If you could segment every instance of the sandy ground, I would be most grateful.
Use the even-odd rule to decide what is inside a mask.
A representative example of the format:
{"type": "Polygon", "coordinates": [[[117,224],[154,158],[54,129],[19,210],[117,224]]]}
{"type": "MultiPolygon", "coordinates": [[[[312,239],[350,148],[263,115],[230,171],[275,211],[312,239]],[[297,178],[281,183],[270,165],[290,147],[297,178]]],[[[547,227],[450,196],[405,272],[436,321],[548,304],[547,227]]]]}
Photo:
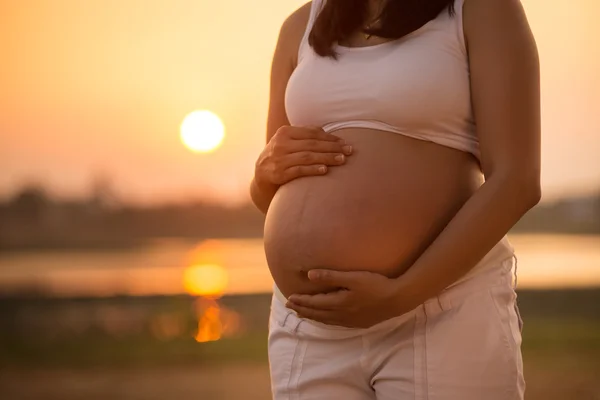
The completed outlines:
{"type": "MultiPolygon", "coordinates": [[[[6,370],[0,371],[0,399],[5,400],[179,400],[266,400],[270,399],[268,366],[261,364],[248,364],[246,365],[230,365],[212,368],[204,366],[94,370],[87,369],[81,370],[28,371],[6,370]]],[[[562,359],[562,362],[549,362],[545,367],[537,368],[527,375],[528,388],[526,400],[600,400],[600,370],[589,369],[584,372],[575,364],[562,359]]]]}
{"type": "Polygon", "coordinates": [[[260,365],[241,365],[212,368],[195,366],[115,370],[74,370],[22,372],[16,371],[0,371],[0,399],[5,400],[157,400],[259,400],[270,399],[269,376],[267,366],[260,365]]]}

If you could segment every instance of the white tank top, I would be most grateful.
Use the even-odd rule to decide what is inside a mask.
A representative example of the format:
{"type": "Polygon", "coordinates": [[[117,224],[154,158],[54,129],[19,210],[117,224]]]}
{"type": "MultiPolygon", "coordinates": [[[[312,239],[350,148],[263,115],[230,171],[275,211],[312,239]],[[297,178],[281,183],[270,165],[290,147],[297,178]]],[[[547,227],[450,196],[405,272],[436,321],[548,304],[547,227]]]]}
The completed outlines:
{"type": "Polygon", "coordinates": [[[413,138],[430,141],[448,147],[471,153],[479,159],[479,145],[472,112],[468,60],[463,31],[462,12],[463,0],[455,0],[455,15],[450,15],[446,9],[419,29],[399,39],[367,47],[345,47],[335,43],[334,48],[338,55],[338,60],[317,55],[308,43],[308,35],[318,14],[326,0],[313,0],[308,24],[299,48],[298,63],[287,85],[285,99],[286,112],[291,126],[319,126],[328,132],[350,127],[375,129],[397,133],[413,138]]]}

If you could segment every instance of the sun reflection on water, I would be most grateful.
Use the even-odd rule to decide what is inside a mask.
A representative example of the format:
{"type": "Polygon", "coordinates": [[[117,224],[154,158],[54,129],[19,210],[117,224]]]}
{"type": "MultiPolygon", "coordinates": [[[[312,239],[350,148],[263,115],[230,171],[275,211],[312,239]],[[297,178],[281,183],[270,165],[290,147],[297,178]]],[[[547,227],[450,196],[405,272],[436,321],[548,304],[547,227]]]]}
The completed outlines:
{"type": "Polygon", "coordinates": [[[195,304],[195,311],[198,322],[197,330],[194,337],[197,342],[207,342],[219,340],[223,337],[232,336],[240,332],[241,324],[241,316],[236,312],[225,307],[218,302],[226,290],[228,282],[228,274],[226,269],[220,265],[221,257],[219,253],[221,246],[218,241],[213,240],[205,242],[193,250],[190,255],[190,266],[185,269],[183,276],[183,284],[187,293],[197,297],[195,304]]]}
{"type": "Polygon", "coordinates": [[[198,342],[206,342],[219,340],[222,336],[223,332],[223,325],[221,319],[221,311],[219,306],[215,300],[207,300],[199,298],[197,302],[197,309],[201,309],[198,313],[198,325],[197,332],[194,339],[198,342]],[[207,306],[203,305],[204,301],[209,303],[207,306]]]}

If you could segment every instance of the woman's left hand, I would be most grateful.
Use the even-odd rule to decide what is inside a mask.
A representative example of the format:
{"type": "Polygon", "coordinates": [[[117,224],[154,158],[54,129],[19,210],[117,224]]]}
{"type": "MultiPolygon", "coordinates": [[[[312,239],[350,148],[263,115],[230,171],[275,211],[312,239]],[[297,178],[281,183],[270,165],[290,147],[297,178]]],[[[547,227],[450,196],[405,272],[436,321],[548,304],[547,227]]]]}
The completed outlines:
{"type": "Polygon", "coordinates": [[[380,274],[362,271],[356,272],[347,272],[328,270],[311,270],[308,274],[310,280],[316,283],[330,285],[341,289],[328,293],[309,295],[294,294],[288,297],[287,307],[296,311],[301,317],[332,325],[359,328],[366,328],[389,319],[403,314],[417,307],[421,302],[406,295],[401,288],[399,279],[390,279],[380,274]]]}

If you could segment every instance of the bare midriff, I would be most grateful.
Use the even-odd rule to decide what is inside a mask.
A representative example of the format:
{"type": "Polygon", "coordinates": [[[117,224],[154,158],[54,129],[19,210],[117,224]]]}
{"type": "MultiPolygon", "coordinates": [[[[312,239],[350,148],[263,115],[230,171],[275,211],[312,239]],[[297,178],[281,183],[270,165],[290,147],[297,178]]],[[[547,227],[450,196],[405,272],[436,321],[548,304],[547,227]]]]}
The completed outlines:
{"type": "Polygon", "coordinates": [[[267,214],[264,235],[265,252],[271,273],[276,284],[283,294],[327,292],[336,288],[316,285],[308,280],[307,271],[317,268],[351,271],[371,271],[395,278],[406,271],[439,234],[462,206],[483,182],[478,162],[471,154],[428,142],[385,131],[349,128],[332,132],[353,146],[353,152],[344,165],[329,168],[327,175],[296,179],[280,187],[272,201],[267,214]]]}

